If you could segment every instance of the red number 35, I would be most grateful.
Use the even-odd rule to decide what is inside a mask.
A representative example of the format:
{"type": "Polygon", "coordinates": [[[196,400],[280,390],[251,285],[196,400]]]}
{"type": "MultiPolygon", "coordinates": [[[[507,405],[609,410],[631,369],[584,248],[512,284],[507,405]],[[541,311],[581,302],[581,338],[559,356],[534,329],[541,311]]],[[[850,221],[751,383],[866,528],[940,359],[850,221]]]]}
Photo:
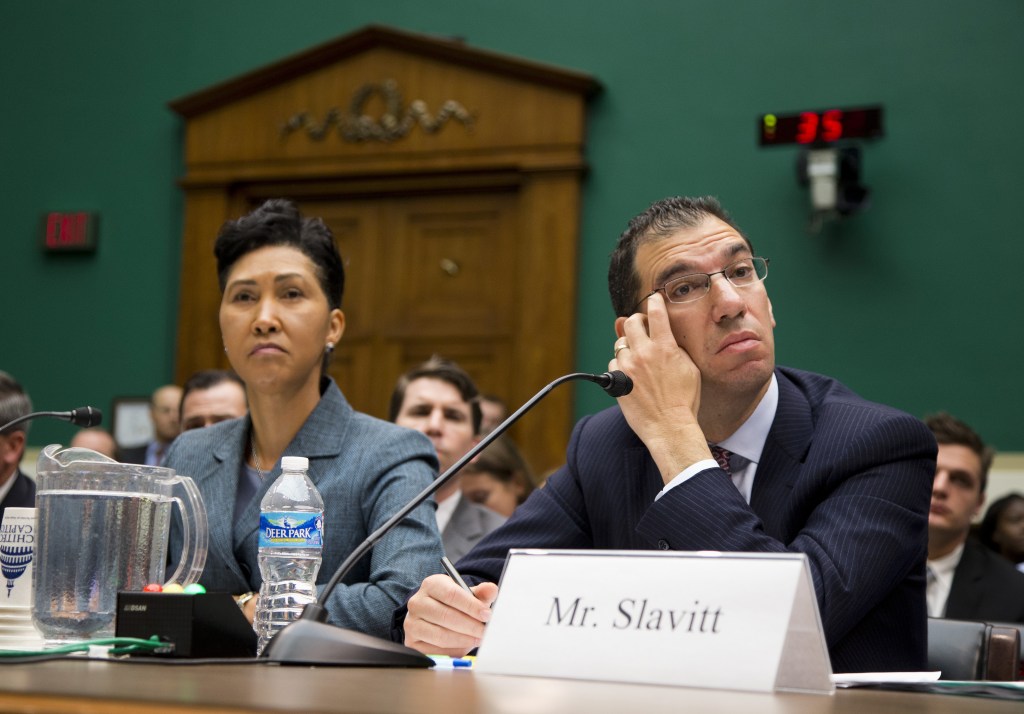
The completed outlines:
{"type": "Polygon", "coordinates": [[[800,114],[800,119],[797,126],[796,141],[802,144],[810,144],[819,138],[826,142],[833,142],[841,138],[843,133],[842,110],[828,110],[820,116],[813,112],[804,112],[800,114]]]}

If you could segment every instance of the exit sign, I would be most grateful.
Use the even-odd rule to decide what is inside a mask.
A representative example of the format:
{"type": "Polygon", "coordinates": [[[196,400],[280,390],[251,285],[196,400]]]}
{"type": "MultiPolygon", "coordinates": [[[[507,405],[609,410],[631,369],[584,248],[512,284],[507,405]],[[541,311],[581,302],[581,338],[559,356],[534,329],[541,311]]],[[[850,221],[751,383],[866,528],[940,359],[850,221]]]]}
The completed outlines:
{"type": "Polygon", "coordinates": [[[97,246],[98,214],[87,212],[49,212],[43,216],[43,246],[44,252],[94,252],[97,246]]]}

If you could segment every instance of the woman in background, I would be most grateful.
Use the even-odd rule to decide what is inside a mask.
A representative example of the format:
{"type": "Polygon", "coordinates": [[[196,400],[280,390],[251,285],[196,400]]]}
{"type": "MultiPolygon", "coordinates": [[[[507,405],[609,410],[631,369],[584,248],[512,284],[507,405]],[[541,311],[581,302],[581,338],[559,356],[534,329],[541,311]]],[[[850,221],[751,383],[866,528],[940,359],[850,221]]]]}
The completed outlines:
{"type": "Polygon", "coordinates": [[[978,537],[985,545],[1016,564],[1018,569],[1024,572],[1024,495],[1014,492],[1000,498],[991,503],[978,529],[978,537]]]}
{"type": "MultiPolygon", "coordinates": [[[[282,455],[307,456],[310,475],[325,503],[323,560],[317,580],[322,586],[355,547],[430,483],[438,468],[432,445],[424,436],[354,411],[326,370],[327,361],[343,333],[346,320],[341,308],[345,271],[330,231],[319,219],[303,219],[292,201],[270,200],[251,213],[222,227],[214,248],[222,297],[218,318],[229,363],[245,383],[249,415],[182,434],[170,448],[166,465],[195,479],[209,514],[209,555],[200,581],[210,591],[229,591],[248,601],[243,608],[251,621],[256,603],[250,596],[262,584],[257,560],[260,501],[279,473],[282,455]]],[[[431,503],[416,509],[357,564],[325,604],[330,622],[373,635],[388,636],[391,613],[427,575],[437,572],[442,550],[431,503]]],[[[173,530],[171,542],[172,563],[181,547],[180,530],[173,530]]]]}
{"type": "Polygon", "coordinates": [[[480,453],[476,459],[465,466],[461,479],[461,488],[465,497],[507,517],[511,516],[516,507],[525,501],[534,488],[533,474],[515,443],[502,435],[480,453]]]}

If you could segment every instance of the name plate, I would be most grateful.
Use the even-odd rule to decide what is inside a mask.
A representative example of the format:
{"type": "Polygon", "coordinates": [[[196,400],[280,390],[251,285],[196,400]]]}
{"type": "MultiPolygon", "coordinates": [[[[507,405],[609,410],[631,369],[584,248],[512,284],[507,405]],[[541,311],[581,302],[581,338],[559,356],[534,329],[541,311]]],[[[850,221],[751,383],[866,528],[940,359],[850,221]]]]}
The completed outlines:
{"type": "Polygon", "coordinates": [[[477,656],[476,669],[490,673],[755,691],[781,690],[832,693],[831,667],[805,554],[571,550],[511,550],[501,579],[499,595],[477,656]]]}

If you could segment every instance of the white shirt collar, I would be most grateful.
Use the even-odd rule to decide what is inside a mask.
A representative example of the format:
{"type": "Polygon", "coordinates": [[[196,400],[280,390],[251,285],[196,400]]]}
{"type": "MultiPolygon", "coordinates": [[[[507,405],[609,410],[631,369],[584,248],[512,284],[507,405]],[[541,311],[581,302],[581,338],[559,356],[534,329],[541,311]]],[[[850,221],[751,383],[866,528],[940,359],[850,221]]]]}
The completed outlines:
{"type": "Polygon", "coordinates": [[[956,569],[964,551],[965,543],[963,542],[948,555],[932,560],[927,560],[927,568],[931,575],[926,590],[926,599],[928,615],[932,617],[944,617],[949,596],[956,569]]]}
{"type": "Polygon", "coordinates": [[[768,389],[756,408],[747,420],[731,435],[718,444],[724,448],[754,463],[759,462],[767,437],[773,423],[778,406],[779,392],[776,376],[773,371],[768,389]]]}
{"type": "Polygon", "coordinates": [[[443,532],[451,518],[454,511],[462,497],[460,489],[456,489],[452,495],[439,502],[436,511],[436,518],[439,531],[443,532]]]}
{"type": "Polygon", "coordinates": [[[932,570],[935,576],[941,580],[947,580],[951,582],[956,568],[963,554],[965,543],[963,542],[949,554],[933,560],[927,560],[928,567],[932,570]]]}

